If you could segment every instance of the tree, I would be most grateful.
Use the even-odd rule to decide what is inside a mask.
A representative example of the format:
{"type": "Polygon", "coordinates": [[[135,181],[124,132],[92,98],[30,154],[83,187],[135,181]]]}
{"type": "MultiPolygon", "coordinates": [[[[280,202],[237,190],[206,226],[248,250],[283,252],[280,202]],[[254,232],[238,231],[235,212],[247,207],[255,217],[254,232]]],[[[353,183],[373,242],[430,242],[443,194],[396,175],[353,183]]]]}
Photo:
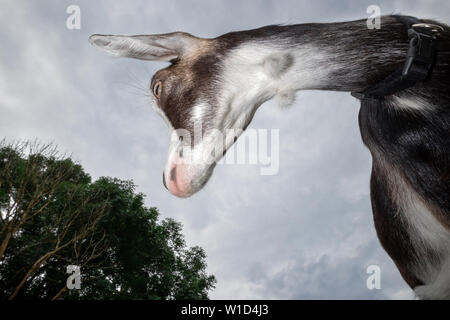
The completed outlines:
{"type": "Polygon", "coordinates": [[[89,175],[69,158],[59,157],[54,147],[27,143],[8,145],[3,141],[0,147],[0,297],[30,299],[207,299],[209,291],[214,287],[215,277],[206,273],[206,254],[201,247],[186,248],[181,225],[171,219],[159,220],[159,214],[156,208],[145,207],[143,194],[135,192],[136,187],[133,182],[103,177],[92,183],[89,175]],[[66,269],[69,264],[81,267],[81,290],[68,290],[66,269]]]}

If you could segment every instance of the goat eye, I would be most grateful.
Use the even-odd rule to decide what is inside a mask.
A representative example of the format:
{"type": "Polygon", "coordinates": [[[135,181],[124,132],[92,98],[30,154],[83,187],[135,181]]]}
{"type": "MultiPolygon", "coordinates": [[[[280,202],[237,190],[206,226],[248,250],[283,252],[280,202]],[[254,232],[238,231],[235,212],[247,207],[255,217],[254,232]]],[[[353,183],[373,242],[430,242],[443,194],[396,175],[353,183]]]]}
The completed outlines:
{"type": "Polygon", "coordinates": [[[159,99],[161,95],[162,91],[162,82],[160,81],[158,81],[154,84],[153,89],[153,93],[155,96],[155,97],[159,99]]]}

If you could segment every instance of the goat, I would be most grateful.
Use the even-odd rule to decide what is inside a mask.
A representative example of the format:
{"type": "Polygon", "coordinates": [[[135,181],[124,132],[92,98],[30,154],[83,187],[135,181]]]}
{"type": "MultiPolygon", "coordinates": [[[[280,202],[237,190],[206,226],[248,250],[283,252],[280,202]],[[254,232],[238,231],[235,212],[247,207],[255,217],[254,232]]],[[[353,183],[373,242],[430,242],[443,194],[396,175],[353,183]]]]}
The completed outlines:
{"type": "MultiPolygon", "coordinates": [[[[215,164],[223,155],[211,151],[221,142],[226,150],[236,141],[236,134],[224,134],[219,140],[211,133],[217,131],[224,132],[229,129],[245,130],[258,107],[267,100],[277,97],[285,101],[292,101],[296,91],[310,89],[361,92],[381,81],[404,63],[408,48],[407,27],[395,16],[382,16],[380,29],[367,29],[366,20],[322,24],[272,25],[252,30],[228,33],[213,39],[198,38],[183,32],[155,35],[120,36],[112,35],[92,35],[89,42],[115,56],[147,60],[158,60],[170,62],[169,66],[156,72],[151,83],[156,109],[173,133],[182,129],[194,135],[194,122],[200,122],[204,139],[190,143],[176,138],[171,140],[167,162],[163,175],[163,183],[175,196],[188,197],[202,188],[211,175],[215,164]],[[192,162],[184,160],[186,147],[193,154],[209,154],[209,160],[192,162]]],[[[370,151],[373,159],[370,187],[374,222],[378,237],[383,247],[394,261],[403,278],[420,299],[450,299],[450,62],[450,31],[447,25],[439,24],[442,29],[433,70],[427,81],[417,82],[413,86],[382,97],[375,103],[362,99],[359,117],[359,124],[363,141],[370,151]]],[[[436,21],[422,21],[438,25],[436,21]]]]}

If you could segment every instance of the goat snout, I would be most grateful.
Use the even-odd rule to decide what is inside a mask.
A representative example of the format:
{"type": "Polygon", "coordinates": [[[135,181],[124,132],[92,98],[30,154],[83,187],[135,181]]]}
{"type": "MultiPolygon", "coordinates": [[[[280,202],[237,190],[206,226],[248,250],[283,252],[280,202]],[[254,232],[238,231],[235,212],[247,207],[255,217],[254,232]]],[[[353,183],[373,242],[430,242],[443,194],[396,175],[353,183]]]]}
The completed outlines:
{"type": "Polygon", "coordinates": [[[176,165],[171,168],[169,176],[168,185],[168,190],[174,195],[178,197],[186,197],[190,195],[191,194],[191,190],[189,180],[185,179],[183,171],[183,166],[181,165],[176,165]]]}
{"type": "Polygon", "coordinates": [[[163,175],[163,182],[172,194],[178,197],[185,198],[190,196],[199,191],[206,183],[210,177],[216,164],[215,160],[214,162],[205,156],[210,154],[209,148],[205,151],[204,147],[198,147],[196,151],[189,148],[183,148],[178,145],[169,147],[169,153],[163,175]],[[207,158],[206,160],[202,158],[207,158]]]}

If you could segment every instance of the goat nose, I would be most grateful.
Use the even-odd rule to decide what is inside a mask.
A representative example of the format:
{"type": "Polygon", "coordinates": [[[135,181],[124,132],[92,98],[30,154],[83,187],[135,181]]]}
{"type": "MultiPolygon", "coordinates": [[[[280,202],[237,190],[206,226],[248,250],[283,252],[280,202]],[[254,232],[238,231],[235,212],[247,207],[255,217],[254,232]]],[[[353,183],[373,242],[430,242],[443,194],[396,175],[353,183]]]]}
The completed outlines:
{"type": "Polygon", "coordinates": [[[168,188],[165,181],[165,175],[163,170],[163,183],[164,187],[168,190],[168,188]]]}

